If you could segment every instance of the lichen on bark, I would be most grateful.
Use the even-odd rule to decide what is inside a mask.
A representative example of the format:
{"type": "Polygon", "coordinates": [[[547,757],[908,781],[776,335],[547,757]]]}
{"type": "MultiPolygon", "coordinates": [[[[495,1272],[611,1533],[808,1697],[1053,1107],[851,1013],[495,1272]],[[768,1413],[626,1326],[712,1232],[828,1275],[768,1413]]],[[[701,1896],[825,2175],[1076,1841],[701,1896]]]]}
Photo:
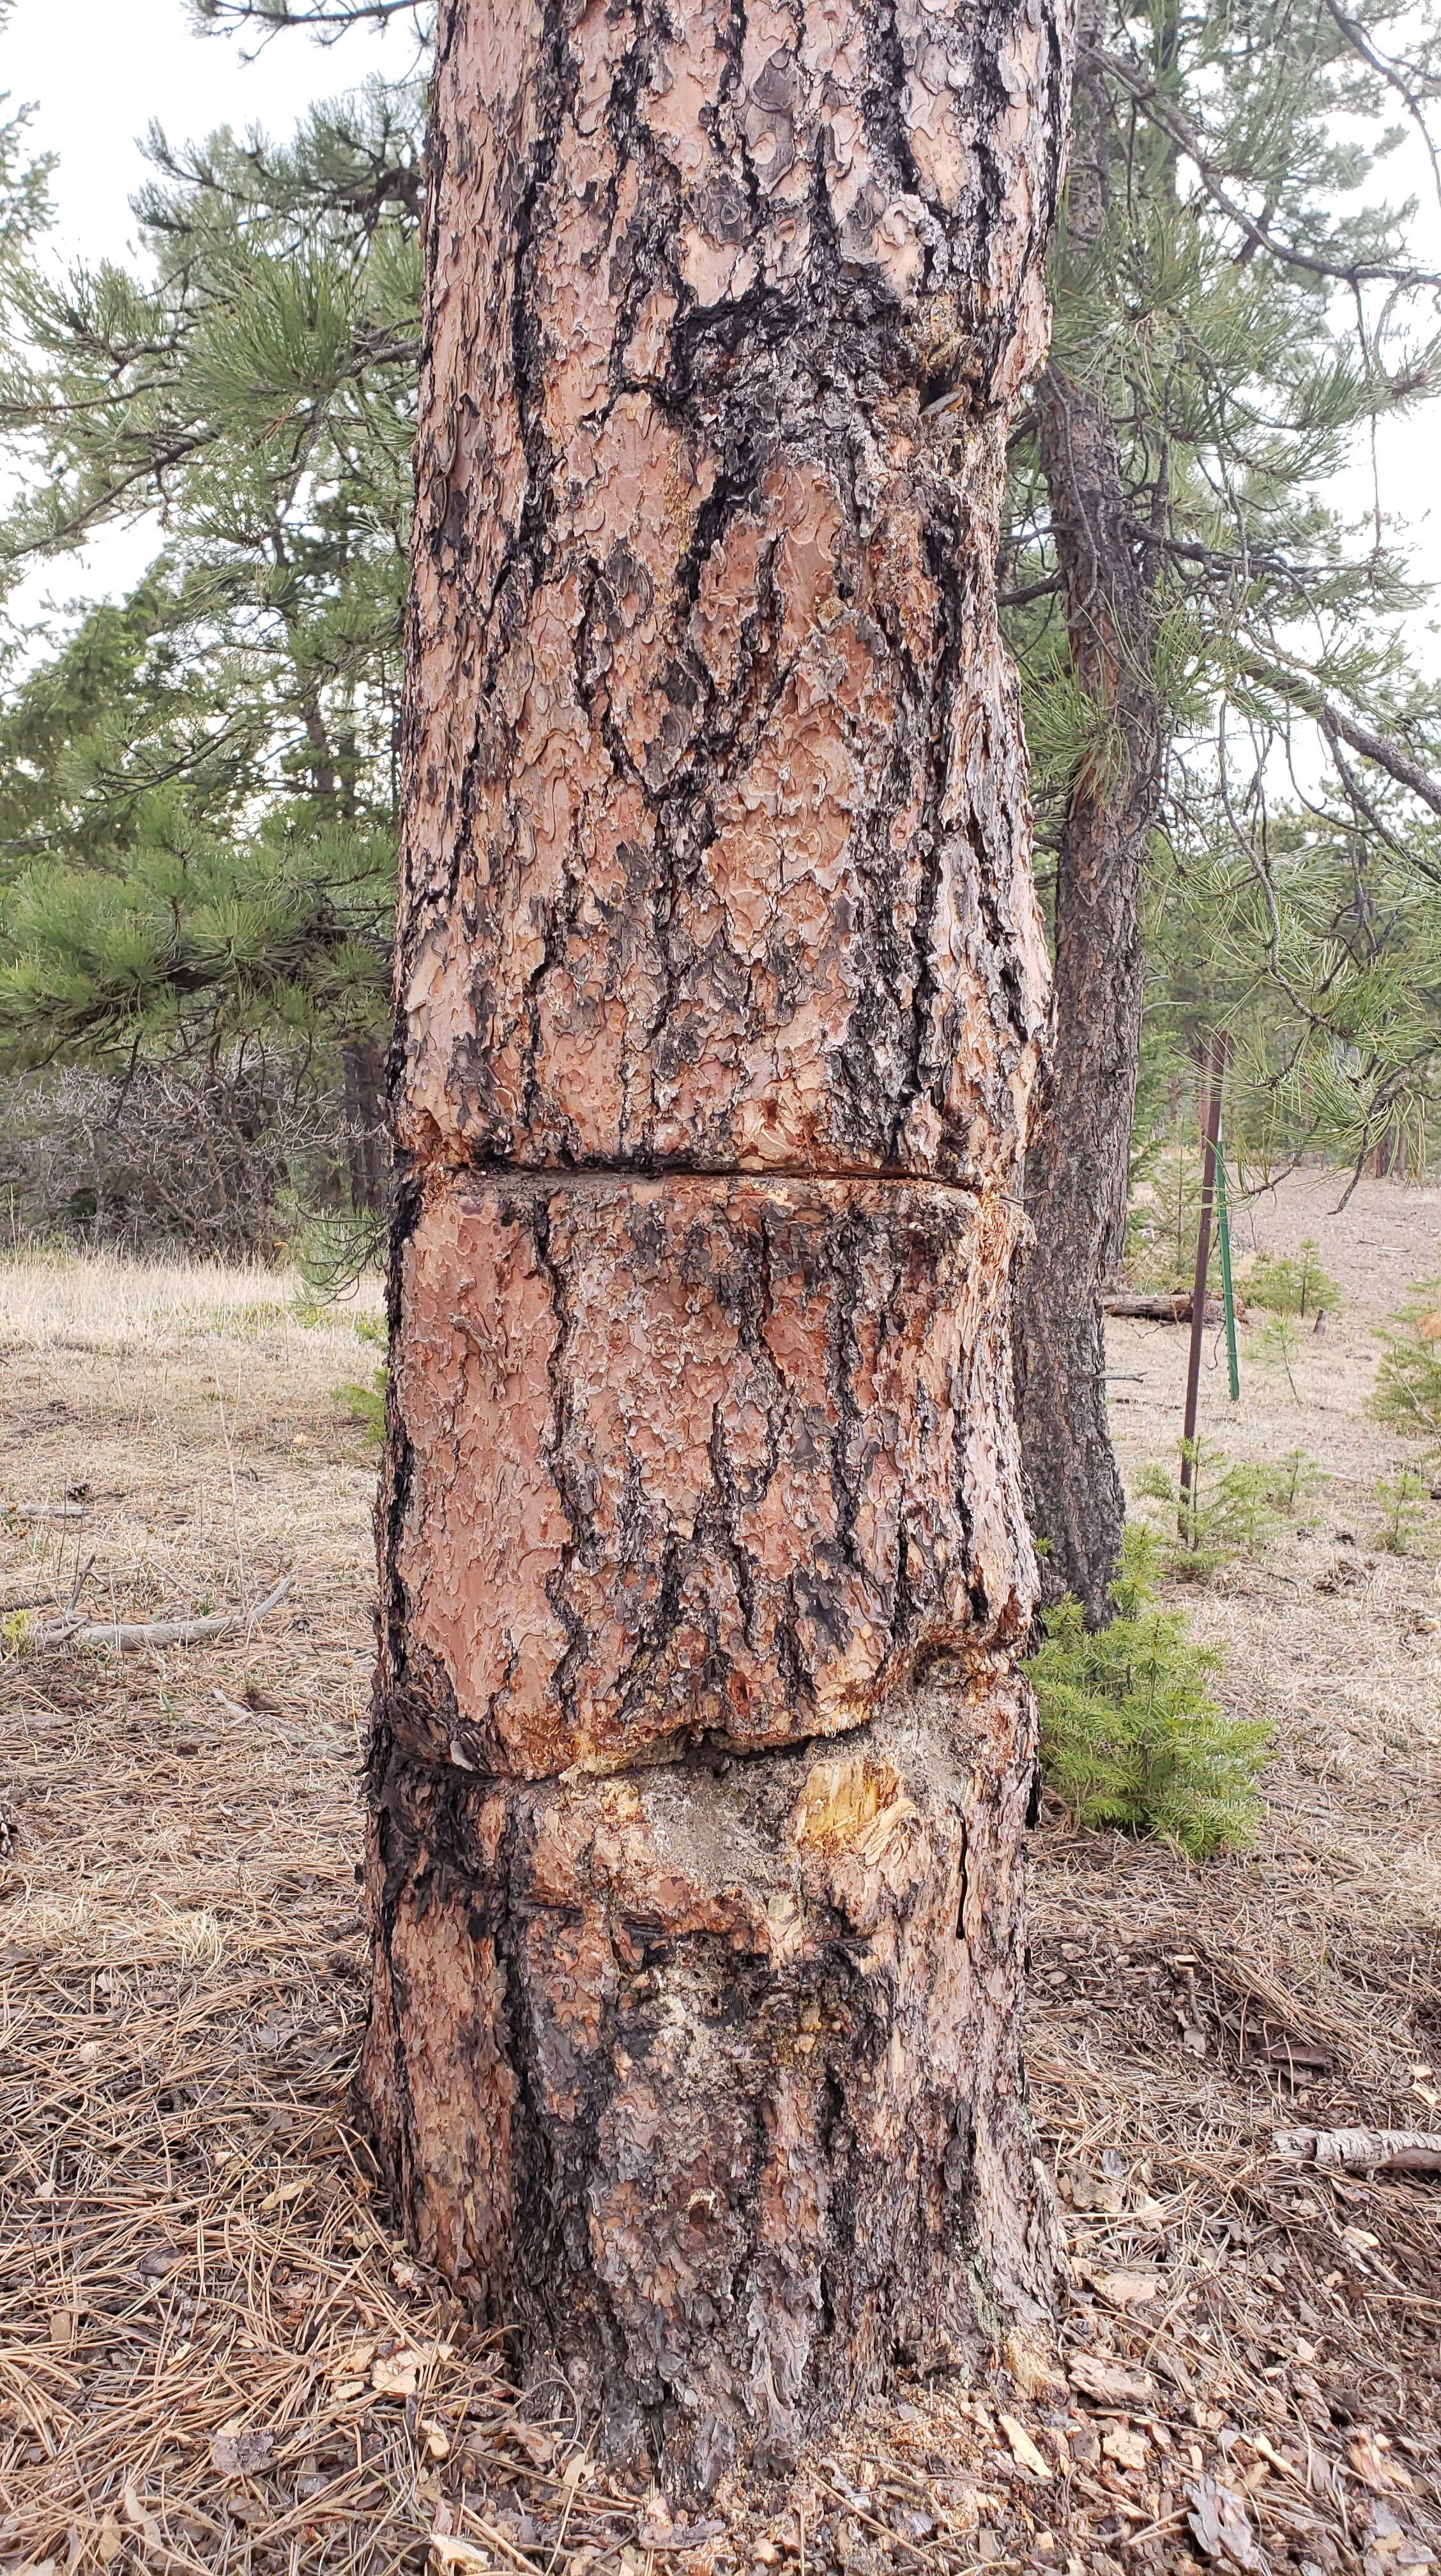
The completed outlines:
{"type": "Polygon", "coordinates": [[[1033,2367],[1048,2304],[1047,2251],[1026,2142],[1018,2036],[1023,1822],[1033,1769],[1032,1710],[1010,1663],[1033,1601],[1005,1356],[1021,1154],[1046,1002],[1015,687],[996,633],[995,554],[1007,408],[1045,345],[1040,269],[1065,127],[1065,25],[1037,0],[758,0],[730,12],[446,0],[438,23],[398,961],[397,1122],[401,1162],[368,1891],[377,1965],[364,2083],[408,2228],[478,2309],[559,2361],[618,2449],[644,2442],[673,2483],[705,2488],[735,2459],[774,2460],[908,2361],[960,2360],[1009,2326],[1016,2367],[1033,2367]]]}

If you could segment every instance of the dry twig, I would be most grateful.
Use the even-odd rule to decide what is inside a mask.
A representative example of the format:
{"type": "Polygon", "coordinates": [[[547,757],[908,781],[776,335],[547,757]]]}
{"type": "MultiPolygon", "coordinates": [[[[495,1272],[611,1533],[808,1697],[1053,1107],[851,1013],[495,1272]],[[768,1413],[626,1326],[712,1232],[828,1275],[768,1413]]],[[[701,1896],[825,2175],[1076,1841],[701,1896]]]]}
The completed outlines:
{"type": "Polygon", "coordinates": [[[97,1623],[74,1620],[68,1613],[38,1629],[29,1642],[32,1646],[53,1647],[65,1644],[105,1647],[124,1652],[159,1647],[192,1644],[224,1636],[238,1628],[252,1629],[290,1591],[295,1577],[288,1570],[259,1602],[247,1611],[243,1608],[212,1616],[140,1622],[97,1623]]]}

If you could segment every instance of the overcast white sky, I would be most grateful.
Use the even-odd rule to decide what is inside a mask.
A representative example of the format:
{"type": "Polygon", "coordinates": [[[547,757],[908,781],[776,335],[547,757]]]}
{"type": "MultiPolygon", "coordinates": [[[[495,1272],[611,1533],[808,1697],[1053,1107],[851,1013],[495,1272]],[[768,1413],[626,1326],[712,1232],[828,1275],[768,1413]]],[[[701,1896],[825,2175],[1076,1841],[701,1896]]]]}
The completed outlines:
{"type": "MultiPolygon", "coordinates": [[[[18,0],[0,33],[0,86],[14,106],[34,103],[31,134],[37,148],[60,156],[51,191],[59,214],[54,246],[62,257],[124,257],[134,235],[128,202],[146,174],[140,147],[152,118],[177,142],[204,135],[227,123],[240,131],[258,123],[277,136],[288,133],[309,104],[355,87],[374,70],[399,79],[414,65],[414,35],[408,18],[383,29],[356,29],[328,48],[295,31],[275,36],[251,63],[234,36],[196,36],[180,0],[18,0]]],[[[19,593],[14,608],[20,623],[36,615],[45,599],[118,595],[139,576],[158,545],[154,528],[144,523],[133,530],[108,532],[76,563],[49,567],[19,593]]]]}
{"type": "Polygon", "coordinates": [[[0,84],[13,102],[35,102],[33,133],[39,146],[60,155],[55,189],[62,247],[90,258],[124,254],[131,230],[127,201],[144,175],[139,146],[153,117],[178,141],[202,135],[226,123],[241,130],[255,123],[284,135],[309,103],[354,86],[376,68],[398,78],[415,57],[404,21],[386,30],[356,29],[327,49],[296,32],[275,36],[249,64],[234,36],[194,35],[180,0],[18,0],[0,36],[0,84]]]}
{"type": "MultiPolygon", "coordinates": [[[[152,116],[178,141],[203,135],[222,123],[286,133],[309,103],[355,86],[374,68],[398,78],[414,63],[414,26],[407,15],[385,30],[357,29],[328,49],[297,33],[279,34],[248,64],[234,37],[194,35],[180,0],[18,0],[0,35],[0,86],[14,102],[35,101],[34,139],[60,156],[54,184],[60,249],[89,258],[124,254],[132,230],[127,201],[145,174],[139,145],[152,116]]],[[[1380,451],[1382,510],[1410,528],[1420,567],[1441,583],[1441,404],[1433,402],[1407,423],[1382,429],[1380,451]]],[[[152,530],[104,536],[80,566],[48,570],[15,605],[32,616],[48,594],[69,598],[117,593],[138,576],[155,545],[152,530]]],[[[1420,622],[1432,631],[1412,639],[1429,668],[1441,670],[1440,599],[1420,622]]],[[[1360,457],[1345,489],[1344,506],[1360,515],[1370,505],[1370,462],[1360,457]]],[[[1388,194],[1413,184],[1430,197],[1420,153],[1391,179],[1388,194]]],[[[1418,251],[1441,254],[1441,217],[1427,204],[1418,251]]]]}

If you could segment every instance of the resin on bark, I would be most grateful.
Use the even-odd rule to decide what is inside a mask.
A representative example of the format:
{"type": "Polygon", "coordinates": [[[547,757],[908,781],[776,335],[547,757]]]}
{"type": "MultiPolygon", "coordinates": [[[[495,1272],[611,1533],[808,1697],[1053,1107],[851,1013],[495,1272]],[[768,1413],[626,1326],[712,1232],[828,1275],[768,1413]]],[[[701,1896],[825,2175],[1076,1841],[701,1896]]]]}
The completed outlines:
{"type": "Polygon", "coordinates": [[[803,2433],[866,2401],[895,2374],[974,2363],[989,2331],[1027,2377],[1042,2350],[1050,2247],[1027,2146],[1018,2040],[1019,1857],[1032,1746],[1029,1695],[1000,1662],[942,1666],[860,1735],[741,1762],[706,1753],[596,1781],[478,1781],[444,1765],[391,1765],[380,1818],[386,1926],[370,2045],[371,2103],[422,2252],[492,2321],[520,2327],[625,2454],[646,2447],[673,2485],[705,2491],[740,2457],[783,2468],[803,2433]]]}

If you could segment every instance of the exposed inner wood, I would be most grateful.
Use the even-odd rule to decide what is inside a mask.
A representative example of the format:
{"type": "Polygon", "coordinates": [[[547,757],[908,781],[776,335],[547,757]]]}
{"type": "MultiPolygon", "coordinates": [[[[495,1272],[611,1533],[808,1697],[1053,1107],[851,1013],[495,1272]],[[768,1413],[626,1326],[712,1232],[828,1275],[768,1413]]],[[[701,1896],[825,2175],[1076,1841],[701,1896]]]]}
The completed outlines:
{"type": "Polygon", "coordinates": [[[739,2451],[780,2467],[803,2426],[862,2402],[895,2371],[976,2359],[984,2332],[1011,2336],[1022,2368],[1039,2351],[1049,2251],[1029,2158],[1017,2042],[1020,1851],[1031,1739],[1027,1695],[1001,1671],[940,1674],[857,1737],[742,1762],[707,1754],[594,1782],[471,1781],[453,1768],[391,1767],[381,1818],[387,1936],[368,2057],[370,2096],[422,2250],[492,2319],[523,2327],[530,2347],[558,2360],[583,2405],[601,2407],[611,2448],[651,2448],[673,2480],[708,2488],[739,2451]]]}

